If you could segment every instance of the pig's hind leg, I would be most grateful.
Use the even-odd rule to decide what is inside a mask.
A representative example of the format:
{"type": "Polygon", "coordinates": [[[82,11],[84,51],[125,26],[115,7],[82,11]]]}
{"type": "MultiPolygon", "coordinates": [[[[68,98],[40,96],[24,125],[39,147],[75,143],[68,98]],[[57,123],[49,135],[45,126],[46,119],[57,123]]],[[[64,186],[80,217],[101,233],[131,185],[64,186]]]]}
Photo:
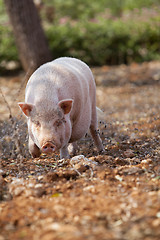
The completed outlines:
{"type": "Polygon", "coordinates": [[[95,144],[99,152],[103,152],[104,150],[104,149],[101,138],[100,139],[99,132],[97,130],[97,114],[96,107],[93,107],[92,118],[91,120],[90,131],[91,134],[95,144]]]}
{"type": "Polygon", "coordinates": [[[30,137],[29,138],[29,151],[33,158],[39,157],[41,155],[41,151],[40,150],[30,137]]]}

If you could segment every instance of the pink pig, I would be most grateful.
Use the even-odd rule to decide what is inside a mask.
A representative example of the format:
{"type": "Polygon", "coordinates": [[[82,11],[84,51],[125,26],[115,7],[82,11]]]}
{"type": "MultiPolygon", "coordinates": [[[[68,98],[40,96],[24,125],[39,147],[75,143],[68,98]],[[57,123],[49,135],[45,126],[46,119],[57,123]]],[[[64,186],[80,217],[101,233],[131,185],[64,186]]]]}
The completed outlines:
{"type": "Polygon", "coordinates": [[[29,151],[33,157],[39,157],[41,153],[53,153],[58,150],[60,150],[60,158],[69,158],[69,152],[68,149],[72,150],[70,153],[75,153],[76,145],[76,141],[82,138],[90,128],[90,132],[99,151],[103,151],[103,147],[102,142],[97,131],[96,95],[96,88],[94,79],[90,68],[83,62],[74,58],[62,57],[41,66],[31,76],[27,84],[25,94],[25,102],[20,102],[19,105],[24,114],[26,115],[28,123],[29,141],[29,151]]]}

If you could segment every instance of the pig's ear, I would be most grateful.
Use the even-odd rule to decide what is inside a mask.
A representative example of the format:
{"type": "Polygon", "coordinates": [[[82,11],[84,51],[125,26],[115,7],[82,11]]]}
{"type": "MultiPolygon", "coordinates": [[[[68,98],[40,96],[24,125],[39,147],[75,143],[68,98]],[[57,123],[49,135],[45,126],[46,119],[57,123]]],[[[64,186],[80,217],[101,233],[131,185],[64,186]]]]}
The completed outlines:
{"type": "Polygon", "coordinates": [[[23,102],[19,102],[18,104],[24,114],[28,117],[30,117],[30,114],[34,107],[34,105],[23,102]]]}
{"type": "Polygon", "coordinates": [[[73,104],[73,100],[71,99],[67,99],[59,101],[58,106],[63,110],[64,114],[68,114],[71,110],[73,104]]]}

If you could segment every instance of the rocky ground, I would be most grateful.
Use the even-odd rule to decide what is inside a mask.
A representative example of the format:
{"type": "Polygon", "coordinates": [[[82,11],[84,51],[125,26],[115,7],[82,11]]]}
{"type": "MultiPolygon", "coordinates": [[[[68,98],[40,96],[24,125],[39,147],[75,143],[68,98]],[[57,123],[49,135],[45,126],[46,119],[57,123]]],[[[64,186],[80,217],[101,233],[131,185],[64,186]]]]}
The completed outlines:
{"type": "Polygon", "coordinates": [[[23,99],[25,82],[23,74],[1,78],[0,114],[1,118],[0,129],[0,240],[16,240],[20,239],[47,240],[82,240],[86,239],[93,240],[110,240],[114,239],[135,240],[160,240],[160,234],[160,108],[160,61],[140,64],[134,64],[127,66],[93,68],[97,86],[97,106],[103,110],[99,117],[99,127],[105,150],[104,155],[98,155],[89,134],[79,142],[79,150],[76,157],[66,160],[60,160],[58,155],[50,157],[45,156],[35,159],[30,158],[27,147],[27,134],[26,125],[17,106],[16,102],[23,99]]]}

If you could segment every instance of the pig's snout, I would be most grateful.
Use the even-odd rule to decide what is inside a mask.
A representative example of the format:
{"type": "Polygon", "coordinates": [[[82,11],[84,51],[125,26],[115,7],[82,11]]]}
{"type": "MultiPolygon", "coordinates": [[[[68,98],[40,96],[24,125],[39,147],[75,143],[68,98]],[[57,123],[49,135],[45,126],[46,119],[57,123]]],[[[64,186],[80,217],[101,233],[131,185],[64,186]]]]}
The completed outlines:
{"type": "Polygon", "coordinates": [[[41,149],[43,153],[51,153],[55,152],[56,148],[56,147],[52,142],[48,142],[44,144],[41,149]]]}

